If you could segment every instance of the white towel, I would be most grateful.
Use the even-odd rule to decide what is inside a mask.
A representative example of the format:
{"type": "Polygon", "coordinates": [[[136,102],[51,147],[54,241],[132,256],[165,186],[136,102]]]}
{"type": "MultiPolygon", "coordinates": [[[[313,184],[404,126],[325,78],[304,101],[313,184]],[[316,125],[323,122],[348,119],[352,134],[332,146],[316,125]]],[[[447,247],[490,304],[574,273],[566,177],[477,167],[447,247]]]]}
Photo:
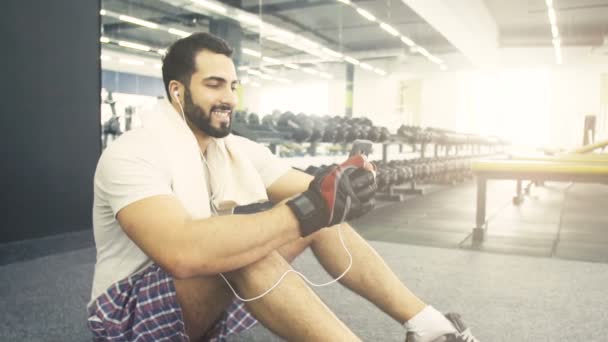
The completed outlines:
{"type": "MultiPolygon", "coordinates": [[[[179,113],[165,100],[160,100],[151,108],[146,110],[141,116],[143,127],[151,132],[156,139],[160,139],[162,147],[171,171],[173,191],[194,219],[208,217],[212,214],[208,187],[205,177],[204,164],[196,138],[179,113]]],[[[232,136],[228,136],[220,139],[212,138],[206,150],[206,160],[209,170],[210,182],[213,196],[212,200],[218,211],[226,212],[235,206],[249,204],[268,200],[265,187],[259,174],[248,157],[238,148],[238,144],[232,136]]]]}

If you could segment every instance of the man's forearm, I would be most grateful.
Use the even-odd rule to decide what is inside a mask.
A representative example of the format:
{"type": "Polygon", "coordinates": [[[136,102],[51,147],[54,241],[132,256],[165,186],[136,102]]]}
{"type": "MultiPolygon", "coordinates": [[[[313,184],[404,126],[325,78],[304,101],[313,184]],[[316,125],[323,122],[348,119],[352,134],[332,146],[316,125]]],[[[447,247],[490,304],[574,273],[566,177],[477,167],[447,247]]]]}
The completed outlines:
{"type": "Polygon", "coordinates": [[[237,269],[263,258],[271,252],[281,246],[300,237],[299,223],[289,207],[283,204],[277,206],[270,210],[254,214],[242,215],[217,216],[201,220],[193,220],[186,222],[183,246],[177,253],[181,253],[179,271],[176,276],[185,278],[200,275],[216,274],[237,269]]]}

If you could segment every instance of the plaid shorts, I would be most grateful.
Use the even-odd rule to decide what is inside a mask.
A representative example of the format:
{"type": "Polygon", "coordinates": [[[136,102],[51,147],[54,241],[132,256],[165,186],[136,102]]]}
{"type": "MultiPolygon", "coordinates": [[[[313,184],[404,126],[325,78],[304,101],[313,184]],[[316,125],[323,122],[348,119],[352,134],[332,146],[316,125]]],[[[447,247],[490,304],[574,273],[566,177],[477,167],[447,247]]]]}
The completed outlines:
{"type": "MultiPolygon", "coordinates": [[[[154,263],[141,271],[127,278],[116,283],[89,305],[88,310],[88,326],[92,333],[95,341],[174,341],[184,342],[189,340],[185,330],[181,309],[176,297],[176,293],[172,277],[154,263]]],[[[235,299],[225,311],[221,318],[206,334],[203,340],[213,342],[225,341],[229,335],[243,331],[255,325],[257,322],[246,309],[244,303],[235,299]]]]}

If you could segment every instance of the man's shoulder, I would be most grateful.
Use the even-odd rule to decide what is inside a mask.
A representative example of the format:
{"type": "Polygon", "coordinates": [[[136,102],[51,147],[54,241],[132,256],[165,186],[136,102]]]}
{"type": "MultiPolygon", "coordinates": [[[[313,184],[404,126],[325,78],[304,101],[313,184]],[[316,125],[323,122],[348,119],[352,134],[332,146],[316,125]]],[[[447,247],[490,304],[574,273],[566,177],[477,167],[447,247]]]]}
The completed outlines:
{"type": "Polygon", "coordinates": [[[128,166],[139,165],[143,163],[149,165],[163,165],[164,158],[158,141],[149,131],[142,127],[127,132],[123,134],[114,141],[110,143],[102,153],[98,162],[97,170],[109,168],[113,170],[120,166],[128,166]]]}

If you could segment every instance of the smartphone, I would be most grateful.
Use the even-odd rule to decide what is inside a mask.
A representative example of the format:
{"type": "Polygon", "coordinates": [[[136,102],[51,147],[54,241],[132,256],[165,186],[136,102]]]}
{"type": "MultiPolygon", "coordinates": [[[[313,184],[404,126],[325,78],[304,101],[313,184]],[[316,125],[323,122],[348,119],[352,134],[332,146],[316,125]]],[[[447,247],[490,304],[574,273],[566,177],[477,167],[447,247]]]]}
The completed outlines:
{"type": "Polygon", "coordinates": [[[372,152],[373,143],[369,140],[365,140],[359,139],[353,142],[349,157],[351,157],[358,154],[362,154],[366,156],[369,156],[372,152]]]}

